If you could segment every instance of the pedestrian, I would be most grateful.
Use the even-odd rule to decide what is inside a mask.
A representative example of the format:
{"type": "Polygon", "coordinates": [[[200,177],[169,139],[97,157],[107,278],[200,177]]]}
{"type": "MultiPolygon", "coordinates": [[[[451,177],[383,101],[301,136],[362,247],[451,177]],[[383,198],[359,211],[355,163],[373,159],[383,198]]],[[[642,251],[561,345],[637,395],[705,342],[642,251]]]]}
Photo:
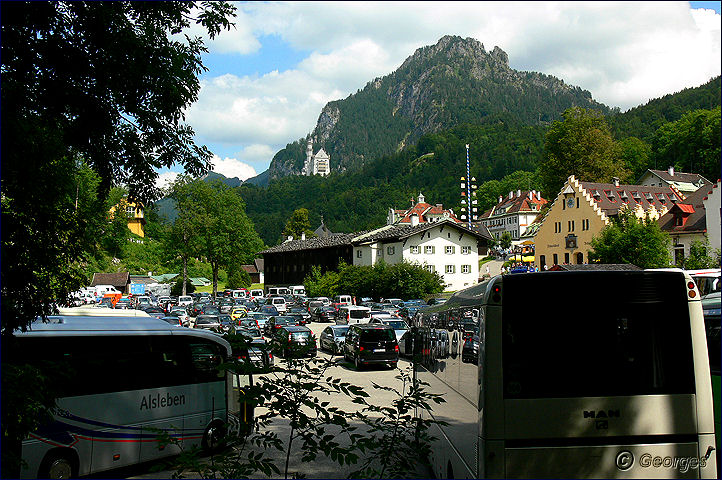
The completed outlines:
{"type": "Polygon", "coordinates": [[[485,271],[486,269],[486,275],[490,275],[490,269],[489,265],[486,265],[485,271]]]}

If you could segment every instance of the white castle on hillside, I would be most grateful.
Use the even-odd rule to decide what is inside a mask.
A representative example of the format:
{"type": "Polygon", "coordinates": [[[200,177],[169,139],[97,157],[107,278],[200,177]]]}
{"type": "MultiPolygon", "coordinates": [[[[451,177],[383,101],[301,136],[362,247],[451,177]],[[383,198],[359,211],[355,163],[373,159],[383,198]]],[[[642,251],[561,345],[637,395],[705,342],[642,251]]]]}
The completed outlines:
{"type": "Polygon", "coordinates": [[[313,139],[310,138],[307,145],[307,154],[302,173],[304,175],[309,176],[319,174],[317,175],[327,176],[330,172],[330,156],[321,148],[314,156],[313,151],[313,139]]]}

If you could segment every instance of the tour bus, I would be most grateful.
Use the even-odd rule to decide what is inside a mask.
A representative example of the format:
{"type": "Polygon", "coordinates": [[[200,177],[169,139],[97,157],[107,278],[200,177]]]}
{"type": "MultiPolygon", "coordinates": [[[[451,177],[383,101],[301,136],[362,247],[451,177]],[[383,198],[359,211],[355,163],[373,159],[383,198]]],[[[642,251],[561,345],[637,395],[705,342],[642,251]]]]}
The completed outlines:
{"type": "Polygon", "coordinates": [[[231,355],[231,347],[220,335],[197,329],[174,328],[166,322],[151,317],[60,315],[49,317],[49,322],[35,321],[26,332],[15,332],[9,357],[23,364],[34,365],[55,381],[58,408],[50,423],[44,424],[22,442],[22,458],[26,464],[21,469],[21,478],[74,478],[180,453],[180,446],[186,449],[196,445],[209,449],[213,448],[227,423],[238,423],[232,416],[241,408],[233,403],[227,404],[228,398],[237,398],[237,387],[250,383],[216,368],[231,355]],[[160,432],[168,433],[178,444],[163,445],[157,440],[160,432]]]}
{"type": "Polygon", "coordinates": [[[414,318],[416,331],[414,375],[417,381],[428,382],[427,390],[440,394],[446,402],[418,412],[419,417],[446,422],[431,424],[431,461],[436,478],[717,478],[712,393],[703,315],[698,289],[688,273],[676,271],[570,271],[498,276],[454,294],[446,303],[420,311],[414,318]],[[474,337],[452,344],[448,358],[439,358],[432,331],[459,324],[463,318],[472,319],[476,326],[474,337]]]}

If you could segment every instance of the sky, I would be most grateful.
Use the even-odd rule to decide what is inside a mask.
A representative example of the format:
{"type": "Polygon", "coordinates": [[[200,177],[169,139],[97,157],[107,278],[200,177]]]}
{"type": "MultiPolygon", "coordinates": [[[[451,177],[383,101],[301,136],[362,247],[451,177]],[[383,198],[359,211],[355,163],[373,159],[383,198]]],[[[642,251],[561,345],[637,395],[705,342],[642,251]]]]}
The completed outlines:
{"type": "MultiPolygon", "coordinates": [[[[348,97],[374,79],[391,73],[419,48],[437,43],[445,34],[478,39],[489,53],[496,45],[508,54],[510,68],[521,71],[535,71],[558,77],[566,83],[590,91],[595,100],[624,111],[664,95],[700,85],[721,74],[721,2],[486,2],[348,2],[238,2],[234,28],[210,40],[198,26],[185,33],[201,36],[210,51],[201,58],[208,71],[201,75],[199,99],[186,110],[186,122],[194,128],[196,144],[205,145],[213,152],[213,170],[228,177],[250,178],[265,171],[274,155],[288,144],[305,136],[313,130],[322,109],[330,101],[348,97]]],[[[166,186],[182,169],[159,169],[158,186],[166,186]]]]}

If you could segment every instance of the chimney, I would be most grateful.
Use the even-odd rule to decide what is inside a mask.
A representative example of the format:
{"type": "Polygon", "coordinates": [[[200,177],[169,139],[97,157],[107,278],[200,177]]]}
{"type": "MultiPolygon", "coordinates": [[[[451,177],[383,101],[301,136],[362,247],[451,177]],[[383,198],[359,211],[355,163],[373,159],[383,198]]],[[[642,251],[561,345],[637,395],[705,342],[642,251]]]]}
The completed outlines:
{"type": "Polygon", "coordinates": [[[443,209],[443,204],[436,204],[436,207],[440,209],[443,209]]]}
{"type": "Polygon", "coordinates": [[[509,199],[513,199],[514,197],[514,192],[512,191],[510,191],[508,197],[509,199]]]}
{"type": "Polygon", "coordinates": [[[289,242],[287,241],[291,241],[293,240],[293,236],[289,236],[291,235],[288,236],[286,241],[289,242]]]}
{"type": "Polygon", "coordinates": [[[306,240],[306,237],[305,232],[302,232],[301,236],[301,240],[306,240]]]}
{"type": "Polygon", "coordinates": [[[619,187],[620,181],[618,177],[613,177],[612,179],[615,187],[619,187]]]}
{"type": "Polygon", "coordinates": [[[668,169],[668,173],[670,176],[674,176],[674,168],[675,167],[671,166],[668,169]]]}
{"type": "Polygon", "coordinates": [[[516,196],[517,198],[521,196],[521,191],[519,188],[516,193],[516,196]]]}
{"type": "Polygon", "coordinates": [[[499,204],[502,203],[503,199],[504,198],[500,195],[498,199],[498,202],[499,204]]]}
{"type": "Polygon", "coordinates": [[[418,225],[419,223],[419,217],[417,213],[412,213],[410,216],[410,218],[411,226],[414,227],[418,225]]]}

